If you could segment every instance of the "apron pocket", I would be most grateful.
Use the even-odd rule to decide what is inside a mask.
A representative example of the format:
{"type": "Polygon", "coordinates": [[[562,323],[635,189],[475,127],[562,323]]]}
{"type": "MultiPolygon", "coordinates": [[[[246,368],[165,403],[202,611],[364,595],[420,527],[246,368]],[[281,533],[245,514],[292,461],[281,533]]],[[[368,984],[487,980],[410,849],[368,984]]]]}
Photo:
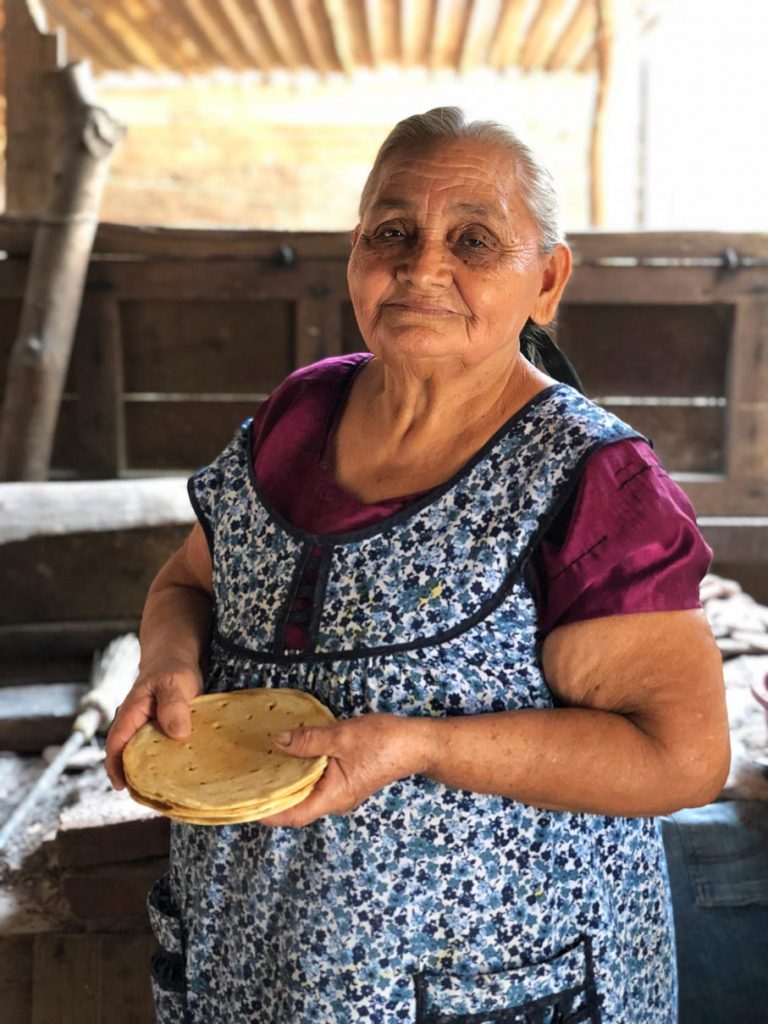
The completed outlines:
{"type": "Polygon", "coordinates": [[[415,976],[417,1024],[582,1024],[601,1024],[594,979],[591,940],[585,937],[546,962],[483,974],[454,974],[423,972],[415,976]]]}
{"type": "Polygon", "coordinates": [[[181,955],[182,951],[182,941],[180,915],[171,892],[169,876],[167,873],[156,881],[150,890],[147,900],[148,913],[152,930],[161,948],[169,953],[181,955]]]}
{"type": "Polygon", "coordinates": [[[160,948],[152,955],[150,963],[152,988],[158,1024],[182,1024],[186,1018],[186,979],[180,916],[172,896],[168,875],[164,875],[153,885],[148,896],[147,903],[151,927],[160,948]]]}

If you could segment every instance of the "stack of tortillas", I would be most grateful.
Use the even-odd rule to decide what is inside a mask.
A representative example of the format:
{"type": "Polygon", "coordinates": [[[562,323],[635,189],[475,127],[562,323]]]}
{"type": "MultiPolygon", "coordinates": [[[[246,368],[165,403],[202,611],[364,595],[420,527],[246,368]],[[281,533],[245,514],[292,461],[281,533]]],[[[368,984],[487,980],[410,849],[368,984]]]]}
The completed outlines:
{"type": "Polygon", "coordinates": [[[190,703],[192,729],[189,736],[177,741],[166,736],[155,723],[148,723],[135,734],[125,748],[123,762],[129,790],[134,799],[177,820],[193,824],[223,825],[253,821],[292,807],[307,797],[326,768],[327,757],[299,758],[282,753],[274,744],[276,734],[302,726],[328,725],[335,720],[331,712],[311,695],[298,690],[272,688],[244,690],[200,696],[190,703]]]}

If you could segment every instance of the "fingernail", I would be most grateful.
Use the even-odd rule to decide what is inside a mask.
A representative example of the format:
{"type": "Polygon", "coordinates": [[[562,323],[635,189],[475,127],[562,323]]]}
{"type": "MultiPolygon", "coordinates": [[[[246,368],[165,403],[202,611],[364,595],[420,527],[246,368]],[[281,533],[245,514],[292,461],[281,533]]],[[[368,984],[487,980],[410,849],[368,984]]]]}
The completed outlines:
{"type": "Polygon", "coordinates": [[[290,745],[293,735],[291,731],[286,731],[280,733],[275,736],[275,741],[281,745],[290,745]]]}

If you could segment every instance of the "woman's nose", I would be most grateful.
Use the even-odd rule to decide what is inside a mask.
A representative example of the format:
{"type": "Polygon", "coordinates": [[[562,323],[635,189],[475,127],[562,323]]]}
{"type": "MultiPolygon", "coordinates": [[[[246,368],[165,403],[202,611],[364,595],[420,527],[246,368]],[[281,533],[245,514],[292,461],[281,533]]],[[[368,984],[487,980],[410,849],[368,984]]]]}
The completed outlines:
{"type": "Polygon", "coordinates": [[[447,285],[452,281],[451,254],[444,242],[438,239],[423,239],[415,245],[396,267],[396,274],[399,281],[424,289],[430,287],[447,285]]]}

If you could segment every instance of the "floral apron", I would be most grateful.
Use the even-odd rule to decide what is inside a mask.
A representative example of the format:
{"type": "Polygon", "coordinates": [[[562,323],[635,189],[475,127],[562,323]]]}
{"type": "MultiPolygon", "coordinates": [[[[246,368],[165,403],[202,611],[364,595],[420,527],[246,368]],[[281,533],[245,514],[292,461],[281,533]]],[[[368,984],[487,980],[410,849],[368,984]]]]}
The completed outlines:
{"type": "MultiPolygon", "coordinates": [[[[153,960],[153,981],[159,1024],[491,1024],[673,1024],[676,993],[667,881],[656,821],[543,810],[505,798],[456,790],[417,775],[386,786],[347,816],[328,816],[303,829],[268,829],[255,823],[219,827],[173,824],[170,872],[149,893],[150,916],[161,948],[153,960]]],[[[207,684],[209,693],[255,686],[295,687],[312,693],[342,718],[372,712],[441,716],[554,706],[541,670],[535,608],[525,571],[526,560],[573,489],[586,456],[597,447],[633,435],[631,429],[563,384],[540,393],[507,423],[454,478],[382,523],[346,535],[310,536],[292,527],[270,506],[253,475],[249,423],[222,454],[190,480],[190,495],[213,552],[216,619],[207,684]],[[282,634],[308,568],[315,580],[309,648],[286,654],[282,634]]]]}

